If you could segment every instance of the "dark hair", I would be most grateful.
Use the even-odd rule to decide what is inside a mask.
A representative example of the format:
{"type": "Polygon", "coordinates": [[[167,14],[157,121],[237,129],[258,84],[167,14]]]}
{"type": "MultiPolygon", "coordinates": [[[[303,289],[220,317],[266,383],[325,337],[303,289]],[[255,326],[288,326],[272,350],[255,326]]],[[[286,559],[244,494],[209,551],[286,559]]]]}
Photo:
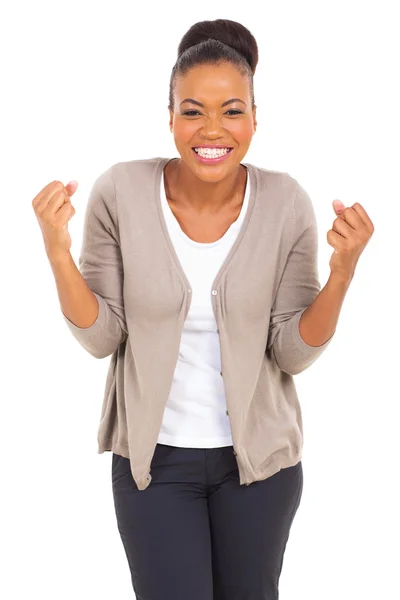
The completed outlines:
{"type": "Polygon", "coordinates": [[[174,87],[177,76],[186,74],[192,67],[205,64],[219,64],[223,62],[229,62],[237,67],[241,73],[248,76],[249,80],[252,104],[254,108],[254,86],[253,77],[258,61],[258,48],[255,38],[246,27],[237,22],[226,19],[218,19],[213,21],[207,20],[195,23],[186,33],[181,40],[178,49],[178,58],[171,72],[169,95],[169,107],[172,111],[174,107],[174,87]]]}

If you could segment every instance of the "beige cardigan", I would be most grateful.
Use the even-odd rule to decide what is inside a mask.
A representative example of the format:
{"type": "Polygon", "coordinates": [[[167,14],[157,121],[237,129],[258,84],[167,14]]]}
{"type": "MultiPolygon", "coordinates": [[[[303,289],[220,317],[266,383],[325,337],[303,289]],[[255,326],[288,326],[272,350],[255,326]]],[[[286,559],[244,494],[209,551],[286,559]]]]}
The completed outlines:
{"type": "MultiPolygon", "coordinates": [[[[309,346],[299,335],[299,319],[320,290],[317,263],[318,240],[315,213],[310,197],[297,181],[287,173],[274,171],[242,163],[248,169],[251,185],[249,205],[240,231],[210,290],[211,298],[220,337],[222,371],[234,448],[242,485],[265,479],[283,468],[294,465],[301,459],[303,439],[302,415],[293,377],[310,366],[329,344],[333,336],[322,347],[309,346]]],[[[99,303],[99,316],[90,328],[78,328],[62,313],[68,327],[79,343],[95,358],[111,356],[98,431],[98,453],[112,451],[130,459],[132,475],[139,490],[145,490],[151,482],[150,468],[178,356],[182,329],[191,301],[191,288],[172,245],[161,208],[160,187],[162,170],[171,159],[158,157],[117,163],[100,175],[94,183],[87,204],[79,269],[99,303]]]]}

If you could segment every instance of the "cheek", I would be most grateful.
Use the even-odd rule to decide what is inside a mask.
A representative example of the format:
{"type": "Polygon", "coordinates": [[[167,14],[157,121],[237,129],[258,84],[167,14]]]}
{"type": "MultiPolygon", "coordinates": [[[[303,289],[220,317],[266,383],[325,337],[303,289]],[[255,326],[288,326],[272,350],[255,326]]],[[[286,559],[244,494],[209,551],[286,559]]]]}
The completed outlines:
{"type": "Polygon", "coordinates": [[[252,123],[249,121],[244,123],[232,122],[228,129],[232,135],[239,143],[243,142],[244,143],[248,142],[251,140],[253,133],[253,128],[252,123]]]}
{"type": "Polygon", "coordinates": [[[190,140],[195,133],[198,129],[198,125],[193,122],[188,121],[186,122],[175,122],[174,131],[175,140],[183,142],[190,140]]]}

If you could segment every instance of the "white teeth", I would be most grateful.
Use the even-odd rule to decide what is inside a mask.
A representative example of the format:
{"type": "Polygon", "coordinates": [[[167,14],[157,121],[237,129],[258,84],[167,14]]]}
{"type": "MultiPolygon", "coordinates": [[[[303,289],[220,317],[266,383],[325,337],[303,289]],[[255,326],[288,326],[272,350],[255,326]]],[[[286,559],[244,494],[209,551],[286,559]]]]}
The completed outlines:
{"type": "Polygon", "coordinates": [[[217,149],[205,148],[194,148],[194,149],[198,155],[205,157],[210,157],[208,158],[218,157],[222,156],[228,153],[231,150],[228,148],[217,149]]]}

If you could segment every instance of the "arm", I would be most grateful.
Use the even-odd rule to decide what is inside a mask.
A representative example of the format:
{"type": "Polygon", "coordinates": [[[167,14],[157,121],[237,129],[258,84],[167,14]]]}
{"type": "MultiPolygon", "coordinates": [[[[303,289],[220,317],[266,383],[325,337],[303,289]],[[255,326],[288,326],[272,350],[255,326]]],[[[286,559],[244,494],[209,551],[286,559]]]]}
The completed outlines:
{"type": "Polygon", "coordinates": [[[88,352],[97,358],[103,358],[113,353],[128,335],[123,298],[123,267],[119,241],[114,181],[111,167],[97,178],[91,189],[85,214],[82,246],[79,259],[79,272],[71,258],[63,263],[55,262],[52,266],[58,285],[62,312],[65,322],[76,339],[88,352]],[[95,299],[98,305],[96,309],[95,299]]]}
{"type": "Polygon", "coordinates": [[[291,375],[298,374],[307,368],[320,356],[330,343],[334,334],[337,320],[334,315],[339,313],[338,302],[340,286],[335,286],[332,279],[322,291],[318,275],[318,233],[315,212],[310,197],[298,183],[291,215],[294,224],[291,247],[271,311],[267,350],[277,363],[281,370],[291,375]],[[300,320],[303,337],[300,333],[300,320]],[[307,314],[302,318],[307,309],[307,314]]]}
{"type": "Polygon", "coordinates": [[[331,273],[327,283],[307,309],[303,313],[299,323],[299,327],[301,336],[306,343],[313,346],[320,346],[330,339],[335,332],[341,309],[344,299],[351,281],[346,281],[338,277],[331,273]]]}
{"type": "Polygon", "coordinates": [[[97,319],[99,312],[99,306],[96,297],[89,287],[76,266],[74,261],[70,253],[62,257],[55,257],[48,255],[49,261],[54,275],[61,308],[63,315],[78,328],[88,328],[92,326],[97,319]]]}

